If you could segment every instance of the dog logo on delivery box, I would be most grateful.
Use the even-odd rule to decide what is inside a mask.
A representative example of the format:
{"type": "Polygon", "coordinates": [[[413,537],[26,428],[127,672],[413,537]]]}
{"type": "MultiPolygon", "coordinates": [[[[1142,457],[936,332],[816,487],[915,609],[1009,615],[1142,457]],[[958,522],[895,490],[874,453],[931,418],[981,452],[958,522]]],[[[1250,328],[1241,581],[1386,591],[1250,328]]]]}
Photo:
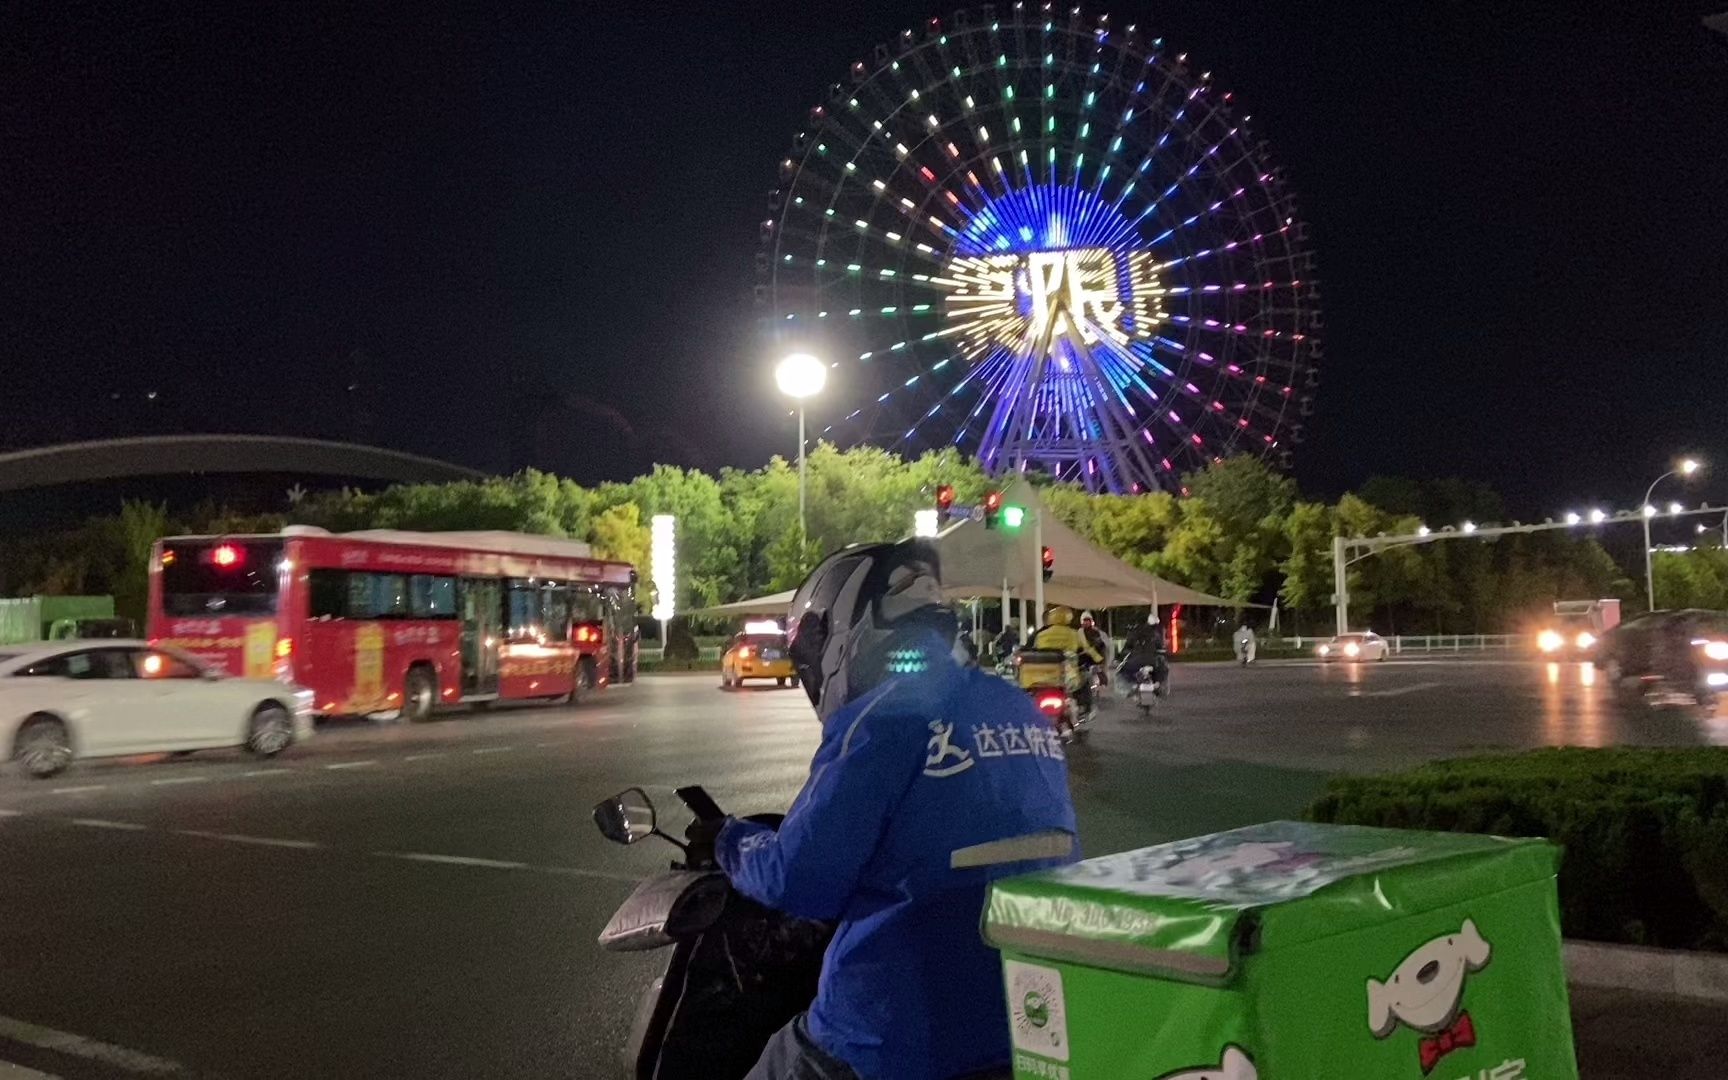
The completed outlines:
{"type": "Polygon", "coordinates": [[[1493,951],[1472,920],[1466,919],[1458,931],[1433,939],[1410,953],[1384,982],[1370,977],[1367,982],[1368,1025],[1376,1039],[1388,1039],[1401,1025],[1419,1033],[1418,1054],[1422,1075],[1431,1074],[1442,1059],[1454,1051],[1476,1045],[1477,1033],[1473,1019],[1463,1007],[1467,978],[1488,966],[1493,951]]]}
{"type": "Polygon", "coordinates": [[[1257,1069],[1250,1058],[1238,1047],[1233,1045],[1225,1047],[1221,1060],[1217,1066],[1185,1070],[1164,1074],[1158,1080],[1259,1080],[1257,1069]]]}

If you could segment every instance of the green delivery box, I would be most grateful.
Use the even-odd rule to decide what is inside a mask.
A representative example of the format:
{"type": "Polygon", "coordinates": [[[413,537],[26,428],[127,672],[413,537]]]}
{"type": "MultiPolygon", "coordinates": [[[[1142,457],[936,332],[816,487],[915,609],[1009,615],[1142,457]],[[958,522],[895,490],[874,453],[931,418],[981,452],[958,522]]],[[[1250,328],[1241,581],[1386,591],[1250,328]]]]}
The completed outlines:
{"type": "Polygon", "coordinates": [[[1573,1080],[1577,1077],[1561,952],[1555,879],[1559,850],[1544,841],[1279,822],[1083,861],[1065,868],[1004,880],[991,890],[984,934],[1003,953],[1016,1080],[1573,1080]]]}

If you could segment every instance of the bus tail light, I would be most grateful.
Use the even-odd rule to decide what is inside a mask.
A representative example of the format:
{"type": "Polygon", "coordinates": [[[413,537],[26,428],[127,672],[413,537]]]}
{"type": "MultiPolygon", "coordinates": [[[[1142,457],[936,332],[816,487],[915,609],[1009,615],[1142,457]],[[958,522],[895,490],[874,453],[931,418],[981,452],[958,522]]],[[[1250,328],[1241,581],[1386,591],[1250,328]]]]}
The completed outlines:
{"type": "Polygon", "coordinates": [[[577,626],[575,632],[575,641],[579,644],[596,645],[602,640],[602,631],[598,625],[586,623],[577,626]]]}
{"type": "Polygon", "coordinates": [[[292,656],[294,644],[292,637],[283,637],[278,639],[275,645],[275,655],[277,659],[282,660],[288,659],[292,656]]]}

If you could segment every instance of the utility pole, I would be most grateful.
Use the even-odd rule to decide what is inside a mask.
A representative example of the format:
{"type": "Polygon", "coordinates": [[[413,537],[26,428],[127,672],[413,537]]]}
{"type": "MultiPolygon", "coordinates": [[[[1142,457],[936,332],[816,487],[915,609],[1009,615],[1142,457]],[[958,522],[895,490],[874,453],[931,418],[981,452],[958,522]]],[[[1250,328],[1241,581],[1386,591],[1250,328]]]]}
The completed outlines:
{"type": "Polygon", "coordinates": [[[1347,579],[1347,539],[1341,535],[1333,538],[1334,599],[1335,611],[1335,634],[1342,635],[1348,633],[1348,607],[1349,603],[1347,579]]]}

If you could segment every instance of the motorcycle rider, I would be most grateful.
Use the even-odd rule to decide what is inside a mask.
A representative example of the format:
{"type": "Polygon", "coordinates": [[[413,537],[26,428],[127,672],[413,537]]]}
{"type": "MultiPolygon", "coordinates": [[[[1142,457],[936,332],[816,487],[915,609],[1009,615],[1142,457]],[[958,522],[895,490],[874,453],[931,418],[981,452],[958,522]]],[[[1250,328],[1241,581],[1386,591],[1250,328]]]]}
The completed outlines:
{"type": "Polygon", "coordinates": [[[1073,624],[1074,613],[1070,608],[1058,605],[1049,614],[1049,623],[1037,631],[1032,640],[1033,648],[1074,654],[1081,668],[1081,685],[1073,689],[1074,699],[1083,714],[1091,712],[1093,704],[1090,675],[1091,665],[1103,663],[1103,656],[1073,624]]]}
{"type": "Polygon", "coordinates": [[[1091,611],[1085,611],[1080,616],[1081,632],[1087,641],[1103,659],[1098,667],[1088,673],[1094,683],[1107,690],[1107,679],[1103,678],[1101,673],[1110,670],[1110,663],[1114,645],[1108,636],[1097,626],[1095,617],[1091,611]]]}
{"type": "Polygon", "coordinates": [[[995,662],[999,664],[1011,657],[1020,642],[1020,634],[1018,624],[1008,621],[994,641],[993,648],[995,662]]]}
{"type": "Polygon", "coordinates": [[[792,915],[838,923],[812,1008],[774,1036],[748,1080],[945,1080],[1005,1068],[1011,1054],[1000,961],[977,929],[990,880],[1077,859],[1076,828],[1061,743],[1027,697],[1008,684],[955,660],[955,618],[942,604],[938,557],[927,543],[910,541],[843,549],[824,560],[795,593],[789,636],[794,669],[822,721],[822,738],[807,781],[778,831],[744,821],[728,820],[715,839],[715,856],[739,892],[792,915]]]}
{"type": "Polygon", "coordinates": [[[1136,681],[1142,668],[1152,667],[1154,682],[1162,685],[1167,682],[1168,672],[1165,636],[1155,607],[1150,612],[1146,621],[1130,630],[1125,643],[1125,658],[1120,668],[1131,682],[1136,681]]]}
{"type": "Polygon", "coordinates": [[[1233,638],[1234,653],[1237,661],[1245,666],[1254,662],[1257,651],[1257,637],[1245,618],[1234,633],[1233,638]]]}

